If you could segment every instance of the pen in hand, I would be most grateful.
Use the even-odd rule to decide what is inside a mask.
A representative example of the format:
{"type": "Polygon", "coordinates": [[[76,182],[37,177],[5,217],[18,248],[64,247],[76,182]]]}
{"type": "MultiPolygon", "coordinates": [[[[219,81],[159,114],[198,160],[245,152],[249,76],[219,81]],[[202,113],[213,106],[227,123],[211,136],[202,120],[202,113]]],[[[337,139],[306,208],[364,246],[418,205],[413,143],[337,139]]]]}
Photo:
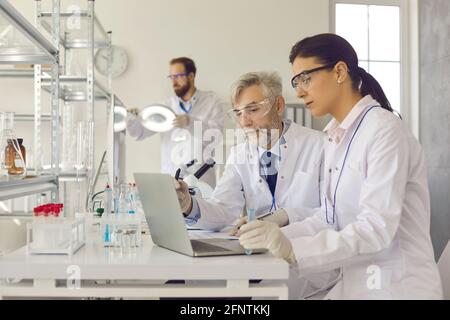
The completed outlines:
{"type": "MultiPolygon", "coordinates": [[[[229,233],[231,236],[235,236],[239,237],[240,235],[239,231],[242,226],[247,223],[250,222],[246,217],[242,218],[241,218],[237,224],[232,229],[229,233]]],[[[273,214],[273,212],[269,212],[265,213],[254,218],[257,220],[262,220],[267,217],[273,214]]]]}

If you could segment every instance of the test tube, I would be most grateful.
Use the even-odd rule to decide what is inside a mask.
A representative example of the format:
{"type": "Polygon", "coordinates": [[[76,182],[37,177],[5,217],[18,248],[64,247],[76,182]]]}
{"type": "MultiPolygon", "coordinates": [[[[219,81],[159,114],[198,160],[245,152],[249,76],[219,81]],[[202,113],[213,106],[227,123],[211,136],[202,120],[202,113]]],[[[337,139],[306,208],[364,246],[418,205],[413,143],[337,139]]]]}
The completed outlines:
{"type": "MultiPolygon", "coordinates": [[[[255,219],[255,209],[247,209],[247,223],[249,223],[255,219]]],[[[246,249],[245,252],[246,255],[250,255],[252,254],[252,250],[250,249],[246,249]]]]}
{"type": "Polygon", "coordinates": [[[109,247],[110,245],[110,234],[109,225],[107,224],[103,227],[105,228],[104,233],[103,242],[105,247],[109,247]]]}

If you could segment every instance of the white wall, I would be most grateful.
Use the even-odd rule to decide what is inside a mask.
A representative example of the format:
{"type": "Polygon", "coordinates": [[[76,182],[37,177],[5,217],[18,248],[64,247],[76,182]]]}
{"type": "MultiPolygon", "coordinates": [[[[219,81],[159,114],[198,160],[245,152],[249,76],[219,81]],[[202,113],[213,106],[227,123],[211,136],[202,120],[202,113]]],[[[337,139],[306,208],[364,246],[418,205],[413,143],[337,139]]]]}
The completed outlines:
{"type": "MultiPolygon", "coordinates": [[[[114,89],[123,101],[129,106],[142,107],[152,102],[162,100],[172,92],[166,77],[168,70],[168,62],[171,58],[179,56],[188,56],[194,59],[198,67],[197,85],[200,89],[216,91],[222,99],[228,101],[229,86],[242,74],[249,71],[268,70],[278,71],[284,79],[285,93],[288,102],[296,102],[294,91],[290,88],[289,81],[292,75],[288,61],[289,51],[295,42],[306,36],[329,31],[329,0],[230,0],[226,1],[210,0],[95,0],[97,14],[106,29],[113,31],[113,42],[127,49],[130,60],[129,68],[123,76],[114,80],[114,89]]],[[[159,156],[159,140],[157,136],[142,142],[135,142],[130,139],[127,143],[127,173],[130,178],[133,171],[158,171],[160,163],[159,156]]],[[[32,85],[11,88],[13,83],[0,79],[2,95],[14,88],[15,93],[14,97],[8,97],[8,105],[28,105],[32,111],[32,85]]],[[[26,0],[14,0],[14,5],[28,17],[33,20],[34,1],[26,0]]],[[[84,5],[86,1],[62,1],[63,7],[74,2],[84,5]]]]}

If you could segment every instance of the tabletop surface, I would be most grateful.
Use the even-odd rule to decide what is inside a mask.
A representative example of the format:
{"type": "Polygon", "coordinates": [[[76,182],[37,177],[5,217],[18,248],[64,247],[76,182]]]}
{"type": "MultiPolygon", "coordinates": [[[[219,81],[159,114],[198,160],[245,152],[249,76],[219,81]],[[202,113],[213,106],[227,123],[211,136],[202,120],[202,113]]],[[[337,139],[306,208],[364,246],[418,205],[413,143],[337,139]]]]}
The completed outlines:
{"type": "Polygon", "coordinates": [[[208,280],[277,279],[288,279],[289,267],[285,261],[275,257],[268,253],[264,254],[214,257],[189,257],[154,245],[149,235],[142,235],[143,243],[141,247],[124,251],[119,248],[104,248],[97,233],[88,233],[86,243],[81,249],[72,256],[64,255],[27,255],[25,247],[0,258],[0,278],[41,279],[66,279],[73,271],[73,265],[79,268],[81,279],[88,280],[116,279],[131,280],[208,280]]]}

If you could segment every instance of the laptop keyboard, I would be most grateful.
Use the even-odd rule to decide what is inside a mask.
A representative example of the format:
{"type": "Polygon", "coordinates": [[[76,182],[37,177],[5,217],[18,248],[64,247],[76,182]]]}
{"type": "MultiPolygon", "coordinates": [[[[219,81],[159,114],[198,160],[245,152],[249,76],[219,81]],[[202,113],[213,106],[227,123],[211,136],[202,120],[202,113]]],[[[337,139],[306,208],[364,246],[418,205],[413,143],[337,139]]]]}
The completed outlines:
{"type": "Polygon", "coordinates": [[[194,251],[197,252],[228,252],[232,250],[213,245],[203,242],[195,240],[191,240],[191,243],[194,251]]]}

